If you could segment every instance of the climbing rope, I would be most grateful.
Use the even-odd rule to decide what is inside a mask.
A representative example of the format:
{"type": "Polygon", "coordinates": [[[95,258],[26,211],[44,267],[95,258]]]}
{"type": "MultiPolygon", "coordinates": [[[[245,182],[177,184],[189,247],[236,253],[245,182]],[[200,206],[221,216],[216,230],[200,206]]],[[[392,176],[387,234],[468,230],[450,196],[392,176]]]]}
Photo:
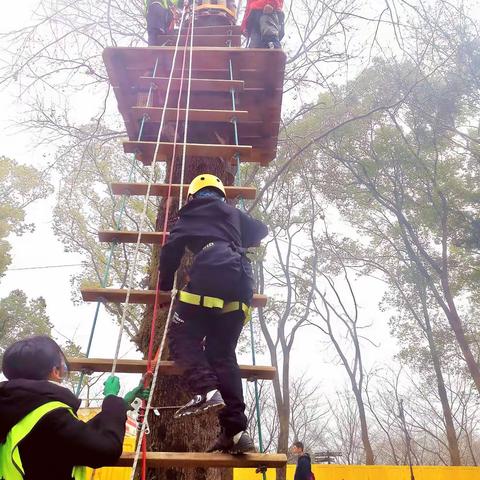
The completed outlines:
{"type": "MultiPolygon", "coordinates": [[[[255,406],[258,431],[259,448],[261,453],[263,453],[263,438],[261,424],[261,417],[260,398],[257,379],[254,380],[255,406]]],[[[234,128],[234,135],[235,145],[239,147],[238,119],[235,117],[236,107],[236,92],[234,88],[231,88],[230,93],[231,93],[233,117],[232,121],[234,128]]],[[[252,357],[252,364],[256,366],[255,344],[253,326],[253,318],[250,321],[250,337],[252,357]]],[[[240,163],[241,157],[239,153],[237,152],[234,157],[236,161],[237,169],[235,179],[236,185],[241,186],[241,167],[240,163]]],[[[232,59],[230,57],[229,62],[229,69],[230,81],[234,80],[232,59]]],[[[241,210],[245,210],[244,200],[241,196],[239,200],[241,210]]],[[[266,473],[262,471],[263,480],[266,480],[266,473]]],[[[229,40],[230,44],[231,47],[231,40],[229,40]]]]}
{"type": "Polygon", "coordinates": [[[124,308],[122,314],[116,348],[111,371],[112,376],[115,374],[126,318],[130,305],[130,299],[133,282],[137,264],[143,228],[147,215],[148,202],[150,197],[151,187],[154,180],[156,163],[161,141],[161,136],[163,129],[167,107],[170,96],[171,85],[175,67],[178,50],[185,14],[184,8],[182,15],[179,28],[170,72],[160,124],[158,132],[148,180],[143,209],[141,214],[138,234],[135,248],[133,264],[130,270],[130,274],[127,283],[126,295],[124,308]]]}
{"type": "MultiPolygon", "coordinates": [[[[179,94],[179,99],[177,105],[177,123],[176,125],[169,180],[169,189],[166,202],[162,245],[165,240],[168,221],[175,159],[180,106],[183,89],[183,84],[185,61],[187,49],[187,42],[190,34],[189,65],[187,94],[184,127],[183,151],[181,167],[181,173],[179,199],[179,210],[182,206],[183,200],[184,175],[186,159],[188,125],[191,91],[191,85],[193,54],[193,33],[195,17],[194,12],[192,12],[189,27],[185,41],[184,54],[184,61],[182,69],[181,84],[179,94]]],[[[173,311],[173,307],[177,292],[177,276],[175,273],[174,285],[171,291],[171,298],[168,312],[160,345],[155,356],[155,368],[150,386],[150,393],[144,411],[132,469],[131,479],[133,480],[135,476],[140,454],[142,451],[142,480],[146,478],[146,442],[145,433],[152,400],[158,376],[160,361],[162,357],[166,342],[167,335],[173,311]]],[[[149,371],[151,371],[153,347],[153,338],[155,330],[154,323],[156,319],[156,314],[158,302],[159,286],[159,277],[157,280],[156,297],[152,322],[148,358],[149,371]]],[[[177,42],[180,37],[185,11],[185,7],[182,16],[182,21],[179,27],[177,42]]],[[[160,131],[157,141],[157,146],[160,139],[160,131]]]]}
{"type": "MultiPolygon", "coordinates": [[[[100,307],[103,302],[99,300],[97,302],[86,351],[85,357],[89,358],[100,311],[100,307]]],[[[100,283],[101,288],[105,288],[108,282],[110,270],[114,252],[117,242],[111,242],[110,248],[103,277],[100,283]]],[[[119,232],[125,211],[127,195],[123,194],[121,198],[120,210],[118,216],[115,221],[114,229],[119,232]]],[[[136,164],[135,155],[132,155],[130,169],[127,182],[129,183],[133,180],[136,164]]],[[[145,123],[148,117],[147,113],[143,113],[138,135],[137,136],[137,141],[140,141],[142,137],[145,123]]],[[[146,107],[149,107],[151,102],[154,86],[153,81],[150,86],[145,104],[146,107]]],[[[82,372],[79,379],[76,390],[76,396],[79,396],[82,388],[83,380],[85,376],[85,372],[82,372]]],[[[158,67],[158,58],[157,58],[154,65],[152,77],[155,77],[158,67]]]]}

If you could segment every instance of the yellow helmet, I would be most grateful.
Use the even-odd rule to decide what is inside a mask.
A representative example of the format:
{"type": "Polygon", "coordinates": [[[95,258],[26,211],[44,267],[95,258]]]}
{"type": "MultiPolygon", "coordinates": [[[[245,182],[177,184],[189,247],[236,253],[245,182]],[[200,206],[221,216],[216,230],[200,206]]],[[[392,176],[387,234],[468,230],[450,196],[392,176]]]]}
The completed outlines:
{"type": "Polygon", "coordinates": [[[194,178],[190,184],[188,191],[188,195],[194,195],[198,192],[204,188],[209,187],[216,188],[226,197],[225,189],[223,183],[219,178],[214,175],[210,174],[201,174],[194,178]]]}

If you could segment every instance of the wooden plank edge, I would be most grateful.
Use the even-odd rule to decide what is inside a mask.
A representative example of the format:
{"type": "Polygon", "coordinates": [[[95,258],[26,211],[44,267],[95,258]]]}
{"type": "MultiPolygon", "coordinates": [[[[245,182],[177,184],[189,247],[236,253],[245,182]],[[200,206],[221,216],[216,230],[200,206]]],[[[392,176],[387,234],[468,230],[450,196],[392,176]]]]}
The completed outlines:
{"type": "MultiPolygon", "coordinates": [[[[99,288],[81,288],[82,299],[87,302],[100,302],[123,303],[126,297],[127,289],[99,288]]],[[[135,304],[146,304],[153,305],[155,300],[155,290],[131,290],[130,297],[130,303],[135,304]]],[[[264,307],[268,301],[268,297],[264,295],[254,294],[252,305],[254,307],[264,307]]],[[[171,296],[170,292],[165,292],[161,291],[159,297],[160,303],[170,303],[171,296]]]]}
{"type": "MultiPolygon", "coordinates": [[[[70,357],[68,359],[69,371],[104,372],[110,372],[112,367],[113,359],[89,358],[78,358],[70,357]]],[[[251,365],[241,365],[239,366],[242,377],[251,380],[257,379],[268,380],[273,380],[276,375],[276,370],[273,366],[251,365]]],[[[147,360],[118,359],[116,371],[120,373],[145,373],[147,368],[147,360]]],[[[161,361],[159,369],[160,374],[172,376],[181,374],[185,370],[172,361],[161,361]]]]}
{"type": "MultiPolygon", "coordinates": [[[[167,468],[174,467],[193,468],[197,467],[214,468],[255,468],[263,466],[271,468],[280,468],[285,466],[287,462],[287,457],[283,454],[273,454],[251,453],[239,455],[234,455],[219,453],[179,452],[147,452],[146,462],[148,466],[167,468]]],[[[135,453],[123,453],[116,466],[123,467],[131,467],[133,464],[135,453]]]]}

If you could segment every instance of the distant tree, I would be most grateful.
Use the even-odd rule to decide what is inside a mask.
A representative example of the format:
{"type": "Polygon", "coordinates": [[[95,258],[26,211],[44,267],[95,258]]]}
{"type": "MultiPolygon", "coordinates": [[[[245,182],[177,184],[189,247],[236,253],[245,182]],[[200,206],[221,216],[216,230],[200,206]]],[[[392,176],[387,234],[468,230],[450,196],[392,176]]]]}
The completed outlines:
{"type": "Polygon", "coordinates": [[[50,321],[46,311],[46,305],[45,300],[41,297],[29,300],[26,294],[21,290],[13,290],[8,296],[0,300],[0,359],[7,347],[14,342],[23,338],[35,335],[50,335],[53,326],[50,321]]]}
{"type": "Polygon", "coordinates": [[[25,209],[36,200],[47,197],[51,193],[52,188],[45,174],[31,166],[21,165],[15,161],[4,156],[0,156],[0,277],[3,275],[11,261],[10,251],[11,247],[6,238],[11,234],[21,235],[28,231],[33,231],[34,227],[34,223],[27,223],[25,220],[26,213],[25,209]]]}

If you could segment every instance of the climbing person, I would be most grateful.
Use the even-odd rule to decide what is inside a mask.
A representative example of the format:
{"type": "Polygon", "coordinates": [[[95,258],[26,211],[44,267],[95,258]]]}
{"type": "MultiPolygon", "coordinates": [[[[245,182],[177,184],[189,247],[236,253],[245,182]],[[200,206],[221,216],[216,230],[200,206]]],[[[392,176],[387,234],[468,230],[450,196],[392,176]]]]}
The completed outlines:
{"type": "Polygon", "coordinates": [[[240,372],[235,352],[239,336],[250,311],[253,295],[253,276],[250,262],[246,255],[247,248],[259,245],[268,232],[266,225],[225,202],[225,189],[219,178],[210,174],[202,174],[193,179],[188,190],[186,205],[178,212],[178,219],[161,251],[160,264],[160,289],[171,290],[174,285],[174,276],[187,247],[194,255],[193,262],[188,273],[188,284],[178,292],[169,332],[169,346],[172,359],[185,368],[184,377],[194,398],[175,413],[175,419],[200,414],[207,411],[217,411],[221,430],[217,440],[208,450],[235,453],[241,453],[255,450],[253,441],[246,432],[247,422],[240,372]]]}
{"type": "MultiPolygon", "coordinates": [[[[163,45],[161,36],[173,32],[175,21],[174,23],[175,2],[172,0],[147,0],[146,8],[147,8],[146,18],[147,24],[148,46],[159,46],[163,45]]],[[[183,0],[180,4],[183,5],[183,0]]]]}
{"type": "Polygon", "coordinates": [[[2,362],[2,370],[7,381],[0,383],[0,480],[84,480],[86,466],[94,468],[115,464],[121,455],[126,421],[126,413],[128,406],[137,396],[143,398],[148,392],[139,387],[128,393],[125,399],[119,398],[120,383],[118,377],[111,376],[104,384],[104,397],[101,412],[85,424],[75,416],[81,402],[74,394],[60,385],[68,373],[67,361],[61,349],[55,341],[46,336],[37,336],[15,342],[5,350],[2,362]]]}
{"type": "Polygon", "coordinates": [[[247,0],[246,8],[241,28],[243,33],[248,39],[248,48],[261,48],[280,49],[281,45],[280,41],[284,38],[284,23],[283,0],[247,0]]]}
{"type": "Polygon", "coordinates": [[[293,444],[291,449],[292,453],[298,457],[297,464],[294,476],[294,480],[315,480],[311,468],[311,461],[310,457],[308,453],[304,452],[304,447],[303,443],[299,441],[295,441],[293,444]]]}

